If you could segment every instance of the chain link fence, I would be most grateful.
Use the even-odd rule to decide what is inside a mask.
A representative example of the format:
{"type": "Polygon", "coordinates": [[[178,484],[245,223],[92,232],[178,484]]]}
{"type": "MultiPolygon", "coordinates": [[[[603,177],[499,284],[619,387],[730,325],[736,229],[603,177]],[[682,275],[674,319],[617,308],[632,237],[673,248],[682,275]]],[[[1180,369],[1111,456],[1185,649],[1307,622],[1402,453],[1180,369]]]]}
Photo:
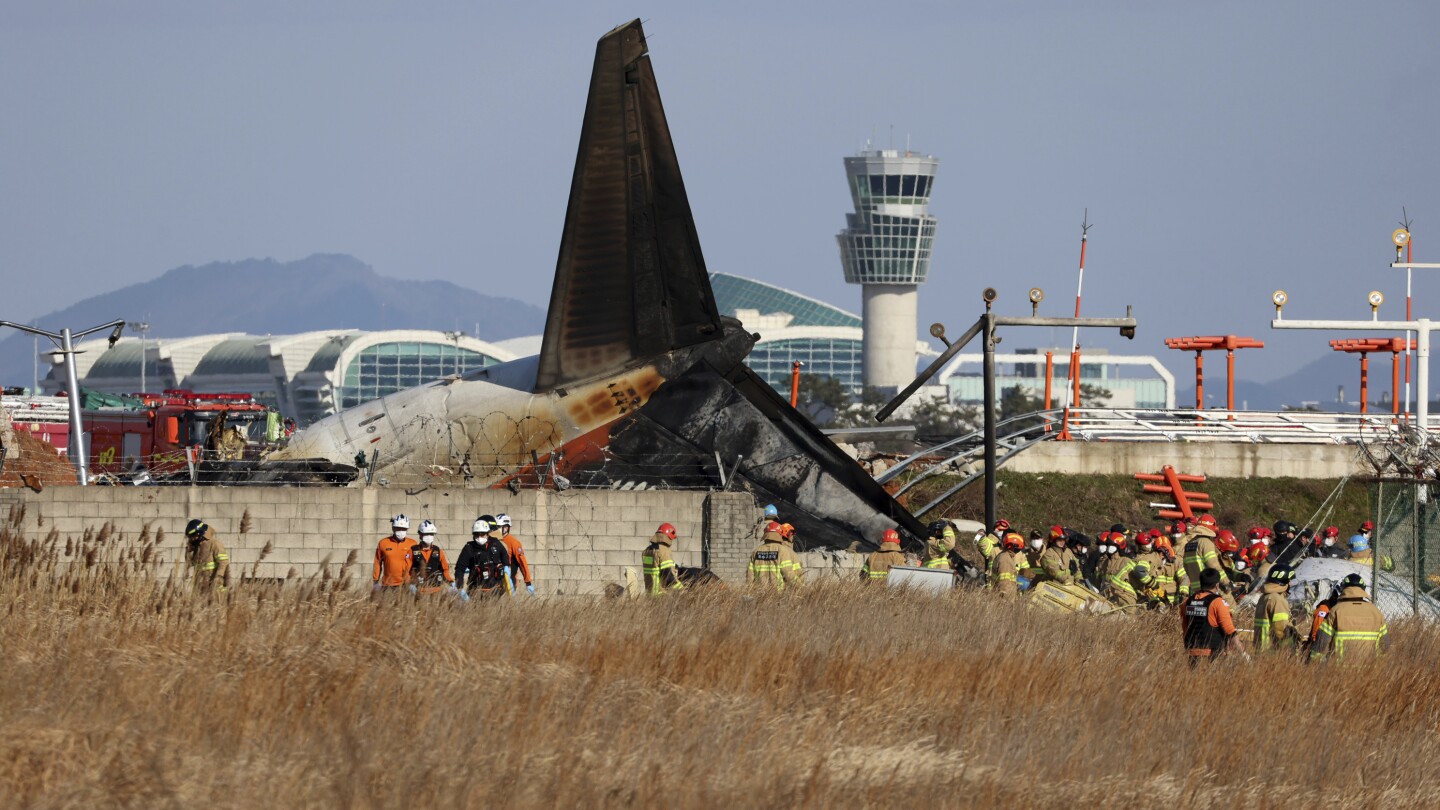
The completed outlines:
{"type": "Polygon", "coordinates": [[[1435,481],[1425,480],[1382,479],[1370,483],[1371,501],[1374,506],[1376,531],[1372,543],[1374,558],[1372,565],[1373,599],[1387,613],[1434,614],[1433,599],[1440,598],[1440,500],[1440,489],[1435,481]]]}

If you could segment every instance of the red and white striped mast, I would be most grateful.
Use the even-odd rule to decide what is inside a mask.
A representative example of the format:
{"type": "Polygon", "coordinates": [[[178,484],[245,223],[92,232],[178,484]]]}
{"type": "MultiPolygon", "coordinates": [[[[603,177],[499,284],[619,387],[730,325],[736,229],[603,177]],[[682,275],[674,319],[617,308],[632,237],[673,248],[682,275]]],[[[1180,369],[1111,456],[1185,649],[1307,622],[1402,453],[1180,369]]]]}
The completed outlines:
{"type": "MultiPolygon", "coordinates": [[[[1069,385],[1066,396],[1066,406],[1060,438],[1069,439],[1068,429],[1070,408],[1078,408],[1080,403],[1080,383],[1078,325],[1072,331],[1072,346],[1068,374],[1069,385]]],[[[1088,207],[1086,207],[1082,221],[1082,229],[1075,309],[1074,318],[1080,318],[1088,232],[1092,226],[1088,221],[1088,207]]]]}

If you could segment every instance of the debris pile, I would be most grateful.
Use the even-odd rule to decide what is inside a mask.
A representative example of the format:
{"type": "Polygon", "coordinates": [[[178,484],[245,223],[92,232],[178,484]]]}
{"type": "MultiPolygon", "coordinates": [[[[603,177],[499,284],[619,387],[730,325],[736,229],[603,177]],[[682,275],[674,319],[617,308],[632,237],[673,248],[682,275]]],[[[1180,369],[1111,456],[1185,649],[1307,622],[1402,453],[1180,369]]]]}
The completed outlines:
{"type": "Polygon", "coordinates": [[[51,444],[35,437],[28,431],[14,429],[8,414],[0,410],[0,447],[3,453],[0,457],[0,487],[26,487],[38,492],[49,486],[77,485],[78,481],[73,467],[51,444]]]}

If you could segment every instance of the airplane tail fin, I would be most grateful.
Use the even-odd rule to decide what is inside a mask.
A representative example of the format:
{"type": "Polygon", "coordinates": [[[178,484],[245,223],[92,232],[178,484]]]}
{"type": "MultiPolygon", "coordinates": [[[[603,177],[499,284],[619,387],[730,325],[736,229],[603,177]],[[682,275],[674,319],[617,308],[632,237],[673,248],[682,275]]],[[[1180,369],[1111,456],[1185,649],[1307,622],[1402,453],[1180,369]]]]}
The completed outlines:
{"type": "Polygon", "coordinates": [[[534,391],[540,393],[577,381],[617,372],[638,360],[720,337],[722,328],[639,19],[608,32],[598,43],[534,391]]]}

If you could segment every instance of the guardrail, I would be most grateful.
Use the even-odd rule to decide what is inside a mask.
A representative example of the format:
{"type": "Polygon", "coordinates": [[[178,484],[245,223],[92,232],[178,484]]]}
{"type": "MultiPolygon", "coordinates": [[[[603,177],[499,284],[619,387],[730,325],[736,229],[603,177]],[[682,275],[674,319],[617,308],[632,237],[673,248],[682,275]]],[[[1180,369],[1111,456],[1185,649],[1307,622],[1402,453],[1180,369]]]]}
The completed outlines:
{"type": "MultiPolygon", "coordinates": [[[[1069,438],[1079,441],[1199,441],[1297,444],[1350,444],[1398,439],[1414,430],[1414,418],[1389,414],[1358,414],[1297,411],[1238,411],[1182,409],[1172,410],[1077,409],[1070,412],[1069,438]]],[[[1432,416],[1429,426],[1431,434],[1437,433],[1437,421],[1432,416]]]]}

